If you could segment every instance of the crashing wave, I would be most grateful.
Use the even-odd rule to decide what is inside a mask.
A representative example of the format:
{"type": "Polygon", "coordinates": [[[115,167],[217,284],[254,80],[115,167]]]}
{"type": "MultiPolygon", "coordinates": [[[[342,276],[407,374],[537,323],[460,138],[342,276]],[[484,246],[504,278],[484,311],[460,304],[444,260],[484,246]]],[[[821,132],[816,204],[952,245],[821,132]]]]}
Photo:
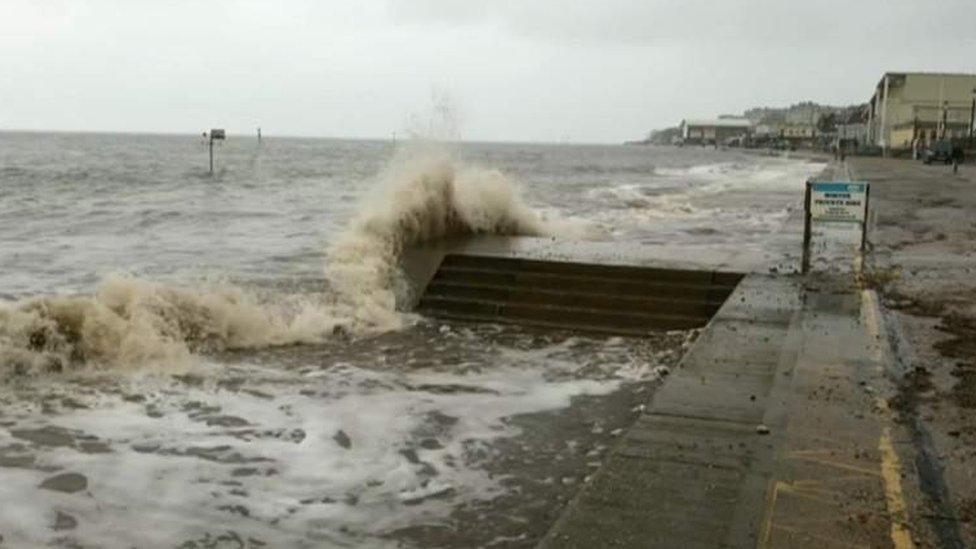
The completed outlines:
{"type": "Polygon", "coordinates": [[[328,250],[327,278],[333,295],[320,302],[290,302],[282,297],[266,303],[238,288],[225,288],[214,291],[183,289],[123,276],[109,277],[92,296],[44,297],[0,306],[0,372],[29,373],[75,369],[88,365],[119,368],[153,365],[186,365],[193,354],[321,341],[336,331],[363,333],[398,329],[404,321],[395,308],[397,290],[402,287],[398,264],[406,246],[453,236],[476,234],[539,235],[552,233],[551,226],[522,202],[516,188],[501,172],[463,165],[448,153],[429,149],[418,152],[417,147],[400,152],[381,176],[378,189],[367,197],[353,221],[328,250]]]}
{"type": "Polygon", "coordinates": [[[479,234],[514,235],[544,235],[552,232],[548,223],[523,203],[514,185],[499,171],[461,165],[446,153],[429,151],[423,154],[399,154],[382,176],[379,192],[367,198],[357,216],[329,250],[327,276],[339,298],[339,303],[356,329],[398,328],[403,318],[395,312],[396,293],[399,283],[398,261],[405,246],[456,236],[479,234]]]}
{"type": "Polygon", "coordinates": [[[119,367],[158,364],[172,367],[186,365],[192,353],[317,341],[322,332],[330,328],[329,317],[309,308],[299,309],[288,316],[276,314],[239,289],[229,288],[213,291],[186,290],[124,276],[113,276],[104,281],[96,294],[89,296],[39,298],[0,308],[0,364],[19,374],[72,369],[84,364],[119,367]]]}

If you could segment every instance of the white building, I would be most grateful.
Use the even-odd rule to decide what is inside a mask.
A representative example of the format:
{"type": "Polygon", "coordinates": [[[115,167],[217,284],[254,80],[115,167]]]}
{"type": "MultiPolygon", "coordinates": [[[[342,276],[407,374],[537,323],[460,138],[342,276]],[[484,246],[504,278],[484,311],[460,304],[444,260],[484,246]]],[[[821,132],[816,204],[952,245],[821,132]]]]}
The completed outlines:
{"type": "Polygon", "coordinates": [[[732,118],[721,118],[706,120],[683,120],[680,126],[681,136],[685,143],[712,143],[721,142],[729,138],[749,136],[754,125],[748,119],[732,118]]]}

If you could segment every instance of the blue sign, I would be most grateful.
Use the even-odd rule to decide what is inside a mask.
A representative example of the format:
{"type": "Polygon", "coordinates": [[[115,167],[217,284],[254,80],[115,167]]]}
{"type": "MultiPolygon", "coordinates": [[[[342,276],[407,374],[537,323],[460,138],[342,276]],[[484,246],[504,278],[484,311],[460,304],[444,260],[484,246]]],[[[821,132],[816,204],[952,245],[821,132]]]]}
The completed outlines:
{"type": "Polygon", "coordinates": [[[866,218],[867,197],[869,185],[863,182],[810,182],[810,215],[812,220],[820,221],[864,223],[866,218]]]}

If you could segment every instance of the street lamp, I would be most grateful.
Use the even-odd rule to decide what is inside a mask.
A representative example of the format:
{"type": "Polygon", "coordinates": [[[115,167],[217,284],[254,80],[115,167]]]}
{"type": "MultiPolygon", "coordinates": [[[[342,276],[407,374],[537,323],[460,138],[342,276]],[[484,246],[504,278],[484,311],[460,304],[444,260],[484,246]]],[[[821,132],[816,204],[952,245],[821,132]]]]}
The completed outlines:
{"type": "Polygon", "coordinates": [[[939,139],[946,139],[947,129],[947,119],[948,105],[948,101],[943,101],[941,121],[939,131],[939,139]]]}
{"type": "Polygon", "coordinates": [[[973,149],[974,134],[976,134],[976,87],[974,87],[972,91],[973,96],[971,110],[971,115],[969,131],[969,148],[973,149]]]}

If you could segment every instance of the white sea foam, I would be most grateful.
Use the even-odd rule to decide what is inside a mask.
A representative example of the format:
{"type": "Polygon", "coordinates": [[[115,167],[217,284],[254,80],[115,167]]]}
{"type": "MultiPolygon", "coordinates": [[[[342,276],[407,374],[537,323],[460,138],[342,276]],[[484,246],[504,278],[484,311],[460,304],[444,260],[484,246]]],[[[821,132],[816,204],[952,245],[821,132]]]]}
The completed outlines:
{"type": "Polygon", "coordinates": [[[603,205],[592,216],[597,220],[612,224],[617,230],[645,234],[646,227],[653,224],[662,234],[675,227],[692,226],[735,217],[735,227],[761,226],[771,230],[786,218],[789,206],[802,198],[803,181],[822,170],[823,164],[818,162],[775,159],[764,159],[754,163],[726,162],[677,168],[655,168],[656,177],[646,181],[589,189],[587,197],[603,205]]]}
{"type": "MultiPolygon", "coordinates": [[[[637,352],[626,341],[571,338],[562,343],[534,348],[482,345],[473,350],[480,365],[465,372],[403,369],[373,370],[347,364],[321,371],[316,363],[297,371],[243,364],[215,371],[217,376],[240,376],[257,394],[225,390],[212,379],[198,387],[179,384],[168,378],[134,376],[118,382],[125,392],[141,396],[138,402],[107,391],[77,392],[75,385],[54,383],[45,389],[48,399],[57,401],[62,390],[80,405],[55,415],[44,415],[39,400],[17,398],[7,409],[19,422],[13,430],[50,426],[106,445],[106,451],[91,454],[71,447],[31,446],[37,468],[5,469],[0,498],[18,503],[0,507],[0,526],[9,543],[27,546],[51,543],[64,533],[50,530],[59,510],[76,518],[79,526],[70,535],[81,543],[102,546],[171,546],[231,530],[279,546],[383,546],[382,536],[403,527],[435,523],[463,502],[491,499],[508,491],[504,479],[484,469],[499,439],[517,436],[521,429],[505,417],[565,408],[576,395],[608,395],[628,381],[656,379],[658,363],[656,356],[637,352]],[[88,484],[84,498],[36,489],[53,471],[84,474],[88,484]],[[231,426],[215,423],[216,418],[236,418],[231,426]]],[[[0,429],[0,446],[11,447],[21,440],[0,429]]]]}

